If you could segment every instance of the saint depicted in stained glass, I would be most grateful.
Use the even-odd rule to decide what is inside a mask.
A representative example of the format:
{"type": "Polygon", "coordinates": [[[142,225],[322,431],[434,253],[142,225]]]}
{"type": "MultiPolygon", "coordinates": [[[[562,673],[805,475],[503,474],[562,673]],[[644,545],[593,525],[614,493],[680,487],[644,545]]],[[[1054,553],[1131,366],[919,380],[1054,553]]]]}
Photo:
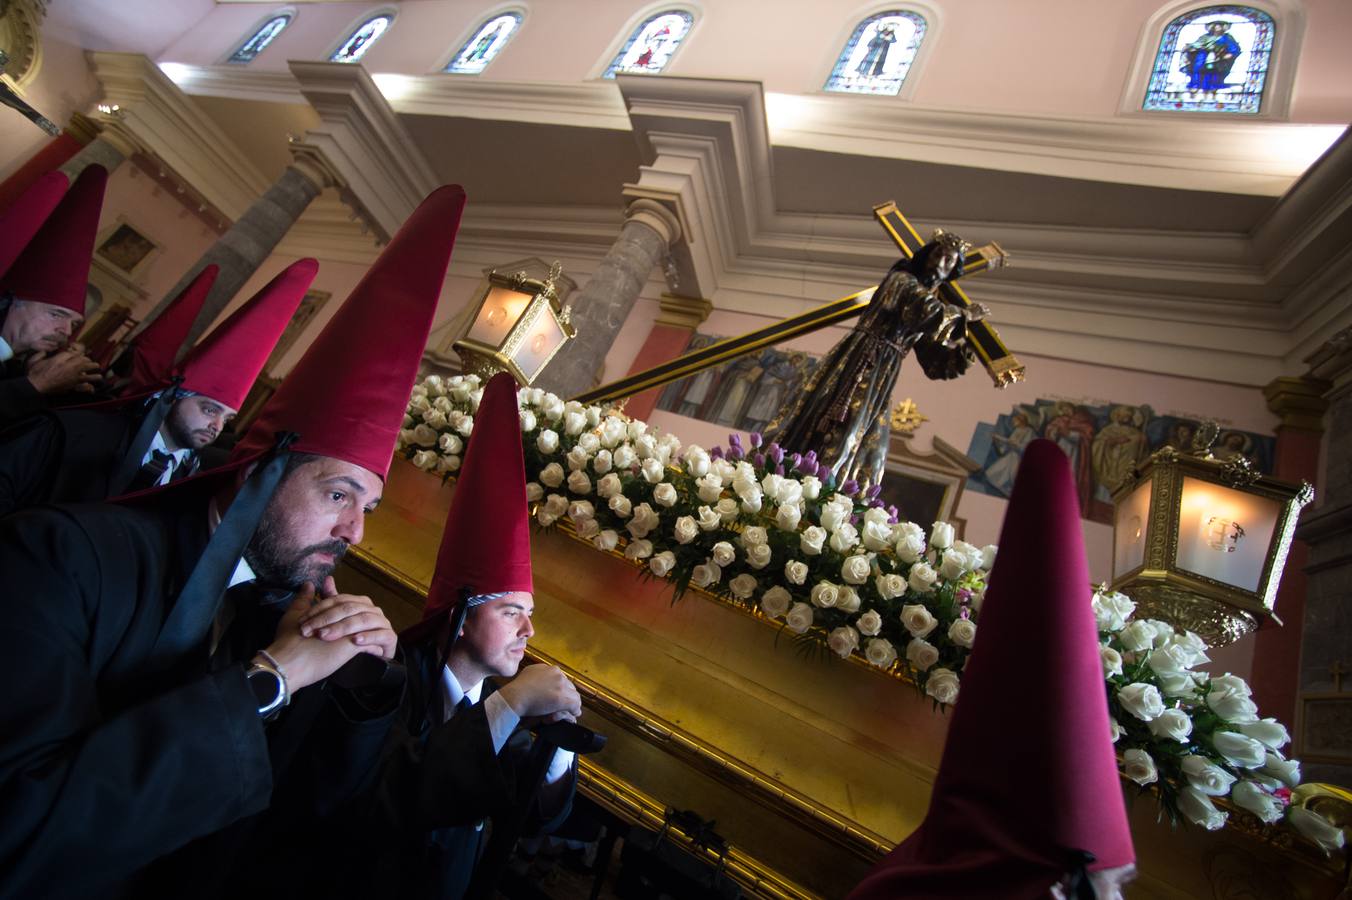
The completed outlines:
{"type": "Polygon", "coordinates": [[[1143,107],[1148,110],[1255,114],[1259,112],[1275,31],[1272,18],[1260,10],[1239,6],[1215,6],[1191,11],[1171,21],[1165,29],[1154,64],[1143,107]]]}
{"type": "Polygon", "coordinates": [[[394,16],[387,14],[370,18],[357,29],[350,36],[330,58],[330,61],[345,63],[354,63],[360,60],[373,44],[387,29],[392,22],[394,16]]]}
{"type": "Polygon", "coordinates": [[[246,64],[252,61],[291,21],[291,16],[287,14],[274,17],[263,25],[240,47],[229,57],[228,62],[246,64]]]}
{"type": "Polygon", "coordinates": [[[910,11],[890,11],[871,16],[858,24],[839,56],[825,87],[829,91],[895,95],[899,92],[924,38],[927,28],[924,18],[910,11]]]}
{"type": "Polygon", "coordinates": [[[445,70],[452,73],[469,74],[478,74],[492,61],[505,45],[522,21],[522,14],[512,12],[497,16],[482,25],[460,49],[445,70]]]}
{"type": "Polygon", "coordinates": [[[681,11],[669,11],[657,15],[644,22],[629,39],[603,75],[607,78],[612,78],[618,73],[656,74],[662,71],[693,24],[693,17],[688,13],[681,11]]]}

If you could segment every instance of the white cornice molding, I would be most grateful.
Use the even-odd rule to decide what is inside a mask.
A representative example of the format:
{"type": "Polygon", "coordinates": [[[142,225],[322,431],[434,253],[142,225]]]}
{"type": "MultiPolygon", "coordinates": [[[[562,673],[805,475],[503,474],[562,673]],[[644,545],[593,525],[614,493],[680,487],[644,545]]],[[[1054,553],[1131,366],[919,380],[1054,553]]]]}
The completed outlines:
{"type": "Polygon", "coordinates": [[[204,112],[152,62],[141,54],[88,52],[88,60],[102,90],[104,104],[117,107],[116,116],[123,130],[147,151],[159,159],[231,220],[239,218],[269,186],[269,180],[204,112]]]}
{"type": "Polygon", "coordinates": [[[321,123],[305,133],[304,142],[320,151],[343,181],[345,192],[356,202],[386,239],[393,235],[418,205],[440,183],[376,84],[360,65],[292,61],[289,66],[302,94],[320,117],[321,123]]]}

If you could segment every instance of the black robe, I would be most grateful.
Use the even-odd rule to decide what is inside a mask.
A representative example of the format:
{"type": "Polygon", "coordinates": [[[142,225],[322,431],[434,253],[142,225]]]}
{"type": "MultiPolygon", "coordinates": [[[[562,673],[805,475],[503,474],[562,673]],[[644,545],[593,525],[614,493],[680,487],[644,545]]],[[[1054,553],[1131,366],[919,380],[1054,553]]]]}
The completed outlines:
{"type": "MultiPolygon", "coordinates": [[[[297,817],[319,807],[336,808],[372,773],[393,716],[392,701],[353,716],[323,683],[298,691],[291,707],[265,729],[241,662],[271,641],[280,609],[242,603],[214,658],[203,645],[153,671],[146,664],[175,597],[207,541],[208,489],[187,484],[173,492],[173,501],[138,506],[78,505],[27,510],[0,520],[0,571],[5,579],[0,614],[11,643],[0,660],[0,807],[0,897],[116,896],[146,865],[194,840],[194,868],[186,874],[170,860],[140,877],[192,897],[223,884],[221,873],[266,868],[248,855],[273,815],[258,817],[271,801],[298,799],[278,814],[297,817]],[[324,759],[311,756],[322,733],[324,759]]],[[[311,862],[290,857],[290,866],[311,862]]]]}
{"type": "MultiPolygon", "coordinates": [[[[483,702],[498,688],[486,681],[479,702],[444,722],[441,658],[433,641],[401,646],[407,668],[407,682],[398,722],[392,732],[378,783],[372,788],[370,804],[359,812],[364,828],[353,832],[358,842],[381,856],[366,878],[352,878],[349,896],[367,895],[396,896],[410,900],[454,900],[464,894],[486,841],[485,820],[505,821],[519,812],[522,797],[534,787],[521,781],[533,739],[524,728],[515,733],[496,755],[483,702]]],[[[537,794],[527,817],[524,836],[546,834],[559,827],[569,815],[576,784],[576,765],[565,775],[566,785],[553,791],[547,807],[537,794]]]]}
{"type": "Polygon", "coordinates": [[[16,356],[0,364],[0,427],[47,409],[47,401],[27,377],[25,362],[16,356]]]}

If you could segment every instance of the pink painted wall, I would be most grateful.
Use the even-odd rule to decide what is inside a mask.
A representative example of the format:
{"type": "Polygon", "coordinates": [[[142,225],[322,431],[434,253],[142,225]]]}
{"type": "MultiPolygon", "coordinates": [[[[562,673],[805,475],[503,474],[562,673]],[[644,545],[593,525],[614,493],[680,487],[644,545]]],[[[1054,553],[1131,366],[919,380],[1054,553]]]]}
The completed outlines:
{"type": "MultiPolygon", "coordinates": [[[[1036,3],[1001,0],[968,0],[942,6],[933,17],[930,45],[923,51],[910,104],[929,107],[1063,115],[1115,116],[1139,45],[1158,40],[1142,31],[1162,5],[1156,0],[1046,0],[1036,3]]],[[[819,92],[844,41],[858,19],[882,6],[843,7],[806,0],[708,2],[666,73],[679,76],[761,80],[767,91],[807,94],[819,92]]],[[[576,82],[590,78],[605,64],[634,17],[650,8],[629,0],[589,0],[583,17],[575,5],[556,1],[530,3],[522,28],[482,77],[490,80],[576,82]]],[[[1306,20],[1291,110],[1291,121],[1344,123],[1352,119],[1352,58],[1342,46],[1352,29],[1352,5],[1343,0],[1278,0],[1283,9],[1303,8],[1306,20]]],[[[363,60],[369,71],[417,74],[436,71],[475,25],[504,4],[486,1],[452,4],[423,0],[395,3],[398,18],[363,60]]],[[[283,70],[287,59],[321,59],[360,17],[383,8],[380,4],[301,3],[296,20],[251,66],[265,70],[283,70]]],[[[218,4],[161,54],[161,60],[200,64],[218,63],[274,7],[252,4],[218,4]]],[[[886,103],[874,98],[841,97],[841,102],[886,103]]]]}
{"type": "MultiPolygon", "coordinates": [[[[69,41],[45,29],[43,33],[43,57],[41,67],[34,79],[22,88],[25,101],[59,126],[67,125],[73,112],[87,112],[98,97],[98,85],[90,73],[80,44],[69,41]]],[[[0,112],[0,180],[9,176],[50,141],[51,137],[14,110],[3,108],[0,112]]]]}

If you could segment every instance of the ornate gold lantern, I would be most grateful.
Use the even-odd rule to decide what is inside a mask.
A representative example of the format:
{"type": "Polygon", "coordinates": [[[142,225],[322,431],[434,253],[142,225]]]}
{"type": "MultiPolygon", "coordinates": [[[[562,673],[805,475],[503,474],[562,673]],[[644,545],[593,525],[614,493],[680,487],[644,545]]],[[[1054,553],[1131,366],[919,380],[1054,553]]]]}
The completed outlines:
{"type": "Polygon", "coordinates": [[[1137,601],[1139,613],[1195,632],[1214,646],[1230,643],[1257,629],[1262,618],[1276,619],[1275,598],[1300,509],[1314,498],[1309,483],[1296,485],[1258,474],[1242,455],[1220,460],[1209,451],[1217,429],[1210,422],[1189,454],[1167,446],[1149,457],[1115,492],[1113,587],[1137,601]]]}
{"type": "Polygon", "coordinates": [[[545,281],[529,277],[523,272],[507,275],[494,271],[488,275],[489,289],[480,304],[465,335],[452,344],[467,370],[484,378],[506,370],[522,385],[530,385],[576,331],[570,323],[570,309],[560,303],[555,283],[562,273],[561,265],[555,261],[545,281]]]}

